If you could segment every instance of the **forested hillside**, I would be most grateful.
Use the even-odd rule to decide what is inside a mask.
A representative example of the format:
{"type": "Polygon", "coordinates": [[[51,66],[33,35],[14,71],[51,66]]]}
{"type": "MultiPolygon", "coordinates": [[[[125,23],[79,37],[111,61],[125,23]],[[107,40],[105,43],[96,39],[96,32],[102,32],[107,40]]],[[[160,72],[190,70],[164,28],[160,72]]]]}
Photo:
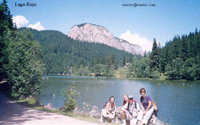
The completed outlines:
{"type": "MultiPolygon", "coordinates": [[[[66,35],[58,31],[49,30],[43,31],[39,31],[31,29],[30,30],[34,36],[34,40],[38,41],[41,44],[43,53],[43,61],[45,65],[46,70],[45,70],[44,74],[57,74],[78,75],[90,75],[91,73],[95,73],[95,75],[99,75],[108,76],[110,75],[113,76],[113,73],[110,72],[110,70],[116,70],[118,67],[123,65],[123,61],[124,57],[126,59],[133,58],[133,55],[124,51],[119,50],[108,46],[106,45],[95,43],[81,42],[74,40],[70,38],[66,35]]],[[[25,28],[23,28],[19,30],[23,30],[25,28]]]]}
{"type": "Polygon", "coordinates": [[[200,32],[196,29],[194,33],[189,33],[189,35],[175,36],[172,41],[166,42],[166,46],[162,47],[159,44],[158,46],[155,38],[154,41],[152,51],[149,55],[144,54],[144,57],[138,60],[137,59],[133,61],[129,68],[129,73],[132,73],[134,77],[156,78],[157,79],[161,77],[159,76],[163,76],[171,80],[185,79],[190,80],[199,80],[200,78],[200,32]]]}
{"type": "Polygon", "coordinates": [[[184,79],[193,80],[200,79],[200,32],[196,29],[194,33],[190,33],[187,35],[178,36],[174,37],[172,41],[167,42],[165,46],[161,51],[162,55],[161,59],[160,59],[162,67],[161,71],[166,73],[168,75],[170,79],[184,79]]]}

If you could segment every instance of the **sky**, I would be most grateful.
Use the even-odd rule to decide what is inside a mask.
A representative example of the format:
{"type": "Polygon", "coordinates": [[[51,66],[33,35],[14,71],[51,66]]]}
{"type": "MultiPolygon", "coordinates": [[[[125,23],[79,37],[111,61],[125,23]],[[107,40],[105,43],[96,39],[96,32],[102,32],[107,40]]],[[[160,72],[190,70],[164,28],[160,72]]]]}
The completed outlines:
{"type": "Polygon", "coordinates": [[[39,30],[57,30],[67,34],[73,26],[78,24],[85,23],[90,23],[100,25],[104,27],[110,31],[114,36],[126,40],[131,43],[140,45],[144,51],[150,51],[152,48],[153,39],[155,38],[163,47],[167,41],[172,40],[174,36],[186,34],[189,34],[189,32],[194,32],[196,28],[200,29],[200,0],[8,0],[8,5],[13,16],[13,19],[16,24],[18,28],[23,27],[30,27],[39,30]],[[153,4],[156,6],[123,6],[123,4],[131,4],[129,5],[138,4],[153,4]],[[20,7],[19,4],[27,4],[27,2],[37,6],[27,6],[27,5],[20,7]]]}

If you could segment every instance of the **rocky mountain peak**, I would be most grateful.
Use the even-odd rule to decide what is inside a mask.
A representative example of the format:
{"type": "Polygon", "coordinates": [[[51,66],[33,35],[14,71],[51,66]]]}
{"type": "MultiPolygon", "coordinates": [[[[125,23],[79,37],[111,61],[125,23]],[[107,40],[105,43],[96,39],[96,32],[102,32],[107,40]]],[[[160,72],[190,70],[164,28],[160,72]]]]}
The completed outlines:
{"type": "Polygon", "coordinates": [[[69,37],[76,40],[89,42],[94,43],[98,43],[105,44],[111,47],[117,48],[117,49],[126,51],[133,54],[143,55],[143,51],[141,47],[137,45],[132,45],[134,44],[129,43],[126,41],[113,36],[110,32],[110,31],[105,28],[102,26],[101,26],[94,24],[87,23],[83,23],[83,24],[76,25],[72,27],[68,34],[69,37]]]}

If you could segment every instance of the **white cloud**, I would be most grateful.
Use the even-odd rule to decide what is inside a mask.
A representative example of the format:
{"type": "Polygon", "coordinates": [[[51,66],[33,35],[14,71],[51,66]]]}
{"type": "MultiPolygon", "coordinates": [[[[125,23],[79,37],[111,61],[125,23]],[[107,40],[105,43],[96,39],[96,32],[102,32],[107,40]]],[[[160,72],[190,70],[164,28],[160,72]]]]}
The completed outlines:
{"type": "Polygon", "coordinates": [[[29,23],[29,20],[25,19],[27,18],[21,15],[16,15],[18,16],[14,16],[13,19],[14,24],[16,24],[17,28],[19,28],[25,26],[29,23]]]}
{"type": "Polygon", "coordinates": [[[27,26],[27,27],[38,30],[40,31],[45,29],[41,24],[41,22],[38,22],[32,25],[33,24],[31,24],[27,26]]]}
{"type": "Polygon", "coordinates": [[[136,44],[142,47],[144,53],[145,51],[146,49],[146,53],[147,52],[152,50],[153,42],[148,40],[147,38],[143,37],[136,33],[133,34],[129,31],[131,30],[127,30],[125,33],[121,34],[120,38],[125,40],[130,43],[135,44],[136,44]]]}
{"type": "Polygon", "coordinates": [[[33,24],[29,24],[28,26],[29,20],[25,19],[27,18],[21,15],[16,15],[18,16],[14,16],[13,19],[14,24],[16,24],[17,28],[20,28],[25,26],[28,25],[27,27],[38,30],[41,31],[39,30],[44,30],[45,29],[41,24],[41,22],[38,22],[32,25],[33,24]]]}

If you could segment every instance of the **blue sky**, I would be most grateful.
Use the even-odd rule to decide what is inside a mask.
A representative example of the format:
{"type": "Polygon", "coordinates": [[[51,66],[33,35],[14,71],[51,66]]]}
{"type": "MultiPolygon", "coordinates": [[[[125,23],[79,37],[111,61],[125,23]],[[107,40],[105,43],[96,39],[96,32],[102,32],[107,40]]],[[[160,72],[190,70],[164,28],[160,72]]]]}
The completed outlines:
{"type": "Polygon", "coordinates": [[[71,27],[77,24],[85,23],[91,23],[103,26],[109,30],[114,36],[119,37],[124,33],[125,33],[129,30],[132,35],[137,34],[142,38],[145,38],[152,42],[155,37],[163,46],[166,41],[170,40],[176,35],[180,35],[187,34],[194,31],[197,26],[198,30],[200,27],[200,7],[199,9],[200,1],[198,0],[8,0],[8,5],[14,17],[18,15],[21,15],[26,18],[29,22],[23,26],[33,25],[40,21],[45,30],[58,30],[66,34],[68,33],[71,27]],[[157,6],[153,7],[148,6],[146,7],[133,7],[131,6],[127,7],[123,7],[122,4],[129,4],[135,4],[133,3],[141,4],[154,4],[157,6]],[[15,6],[15,3],[25,3],[27,2],[32,3],[36,3],[36,7],[31,7],[25,6],[23,7],[15,6]]]}

